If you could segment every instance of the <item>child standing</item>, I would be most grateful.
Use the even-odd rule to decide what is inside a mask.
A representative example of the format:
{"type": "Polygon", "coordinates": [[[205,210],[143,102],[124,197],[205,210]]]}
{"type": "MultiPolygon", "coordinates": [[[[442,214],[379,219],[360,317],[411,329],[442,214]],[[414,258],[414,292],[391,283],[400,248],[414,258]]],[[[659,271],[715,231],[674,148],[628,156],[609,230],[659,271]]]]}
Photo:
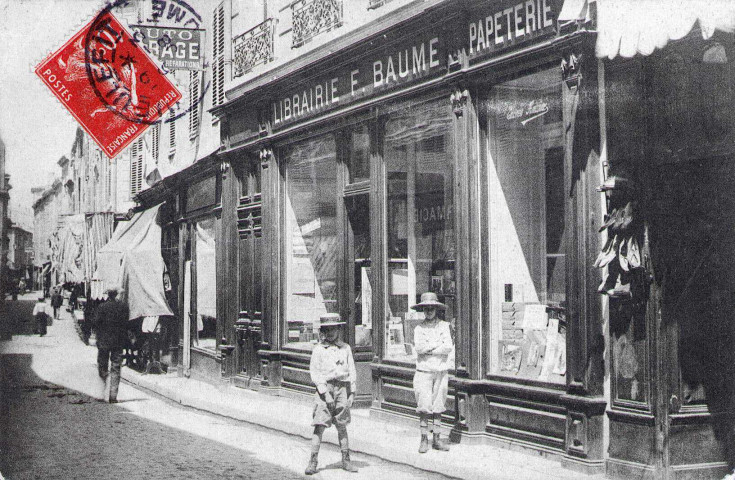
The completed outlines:
{"type": "Polygon", "coordinates": [[[449,451],[448,446],[441,440],[439,431],[441,423],[441,414],[446,410],[445,403],[448,390],[448,358],[454,347],[448,322],[440,320],[437,315],[437,309],[446,309],[446,305],[438,301],[437,295],[431,291],[421,295],[421,302],[411,307],[415,310],[424,312],[425,317],[424,321],[416,326],[414,333],[414,344],[417,355],[416,369],[413,384],[420,424],[421,439],[419,453],[425,453],[429,450],[428,432],[433,432],[432,448],[441,451],[449,451]]]}
{"type": "Polygon", "coordinates": [[[311,457],[305,472],[306,476],[317,473],[318,454],[324,430],[334,423],[337,430],[342,457],[342,468],[349,472],[357,472],[357,468],[350,461],[348,436],[346,429],[351,420],[350,409],[353,403],[356,389],[356,372],[351,347],[340,339],[341,326],[345,324],[338,314],[325,314],[320,317],[320,332],[321,341],[315,347],[311,357],[310,366],[311,378],[317,389],[312,424],[314,428],[311,444],[311,457]]]}

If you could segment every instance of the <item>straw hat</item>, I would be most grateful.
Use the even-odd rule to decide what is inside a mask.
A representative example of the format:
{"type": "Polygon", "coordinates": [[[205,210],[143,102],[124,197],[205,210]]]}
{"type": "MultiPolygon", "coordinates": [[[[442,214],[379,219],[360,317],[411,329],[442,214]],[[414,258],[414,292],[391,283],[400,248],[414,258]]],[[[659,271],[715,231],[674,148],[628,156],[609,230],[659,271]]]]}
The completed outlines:
{"type": "Polygon", "coordinates": [[[438,309],[447,309],[446,305],[438,301],[437,293],[432,292],[426,292],[421,295],[421,302],[411,307],[414,310],[418,311],[422,311],[428,307],[434,307],[438,309]]]}
{"type": "Polygon", "coordinates": [[[336,313],[328,313],[320,316],[320,328],[335,326],[345,325],[346,322],[342,321],[340,315],[336,313]]]}

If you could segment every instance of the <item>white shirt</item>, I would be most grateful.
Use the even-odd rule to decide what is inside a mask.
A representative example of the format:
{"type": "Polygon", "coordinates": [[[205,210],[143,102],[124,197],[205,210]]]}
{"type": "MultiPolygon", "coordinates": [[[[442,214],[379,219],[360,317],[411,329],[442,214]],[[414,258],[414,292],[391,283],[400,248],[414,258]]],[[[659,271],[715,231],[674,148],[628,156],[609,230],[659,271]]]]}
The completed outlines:
{"type": "Polygon", "coordinates": [[[34,307],[32,315],[34,316],[39,313],[47,313],[46,310],[47,306],[45,302],[37,302],[34,307]]]}
{"type": "Polygon", "coordinates": [[[436,319],[431,321],[424,321],[416,326],[414,332],[414,345],[417,355],[416,369],[420,371],[431,372],[445,371],[449,369],[449,364],[448,359],[450,354],[454,349],[448,322],[436,319]]]}
{"type": "Polygon", "coordinates": [[[312,353],[310,364],[310,373],[312,381],[320,394],[326,392],[326,383],[331,380],[348,381],[351,385],[351,392],[356,392],[356,371],[353,357],[351,349],[349,345],[341,341],[334,344],[326,342],[321,342],[316,345],[312,353]]]}

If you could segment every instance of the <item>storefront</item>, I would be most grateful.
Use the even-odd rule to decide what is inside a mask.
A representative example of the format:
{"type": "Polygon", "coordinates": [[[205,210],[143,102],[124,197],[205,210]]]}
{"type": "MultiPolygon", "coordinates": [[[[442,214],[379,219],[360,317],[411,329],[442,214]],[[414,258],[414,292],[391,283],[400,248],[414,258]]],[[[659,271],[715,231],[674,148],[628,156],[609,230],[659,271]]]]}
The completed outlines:
{"type": "Polygon", "coordinates": [[[603,469],[604,337],[601,300],[595,289],[601,275],[593,263],[600,246],[597,230],[602,223],[600,141],[594,37],[578,22],[559,30],[560,1],[470,3],[439,5],[300,69],[279,71],[242,88],[237,97],[216,110],[223,122],[222,255],[217,267],[227,271],[227,318],[220,349],[229,355],[225,368],[236,384],[287,395],[313,392],[308,372],[310,352],[317,339],[319,314],[337,312],[347,320],[346,339],[354,349],[358,372],[357,402],[378,416],[412,418],[415,406],[411,385],[415,361],[413,330],[422,317],[411,309],[423,292],[434,291],[445,304],[456,346],[446,421],[463,442],[493,441],[540,450],[592,471],[603,469]]]}
{"type": "Polygon", "coordinates": [[[346,336],[355,354],[358,373],[357,404],[379,417],[411,419],[415,405],[411,385],[414,368],[413,330],[422,317],[411,309],[423,291],[434,291],[445,304],[456,347],[445,420],[461,442],[491,442],[553,455],[570,467],[620,477],[683,478],[724,472],[732,455],[730,425],[731,334],[731,252],[731,195],[726,193],[732,169],[732,35],[719,32],[703,41],[698,31],[656,53],[625,59],[603,52],[612,45],[628,49],[626,33],[615,40],[610,25],[626,24],[599,2],[599,26],[589,2],[540,0],[531,2],[445,2],[378,31],[367,29],[363,39],[290,69],[288,64],[233,90],[231,101],[215,109],[222,122],[221,210],[212,207],[218,280],[217,331],[214,345],[225,375],[238,385],[287,396],[313,392],[307,369],[321,313],[339,313],[347,320],[346,336]],[[698,200],[713,194],[711,206],[698,200]]]}

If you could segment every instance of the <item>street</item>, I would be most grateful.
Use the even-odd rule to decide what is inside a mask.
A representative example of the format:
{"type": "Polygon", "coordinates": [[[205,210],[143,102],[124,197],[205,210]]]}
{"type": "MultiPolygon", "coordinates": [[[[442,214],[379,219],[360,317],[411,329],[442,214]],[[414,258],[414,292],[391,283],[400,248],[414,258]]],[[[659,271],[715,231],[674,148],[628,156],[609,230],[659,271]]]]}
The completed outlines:
{"type": "MultiPolygon", "coordinates": [[[[120,404],[112,405],[103,401],[105,385],[96,374],[96,348],[82,344],[66,309],[44,337],[33,336],[30,315],[36,294],[20,296],[18,302],[8,301],[9,323],[14,335],[13,340],[0,343],[0,478],[15,480],[28,479],[169,479],[173,478],[202,479],[208,478],[279,479],[302,478],[309,456],[309,443],[300,438],[185,407],[122,383],[119,395],[120,404]]],[[[352,453],[353,461],[361,470],[353,475],[340,469],[340,452],[332,445],[322,445],[318,473],[312,478],[335,479],[341,478],[368,479],[388,478],[413,479],[438,479],[447,477],[395,464],[373,457],[352,453]]]]}

